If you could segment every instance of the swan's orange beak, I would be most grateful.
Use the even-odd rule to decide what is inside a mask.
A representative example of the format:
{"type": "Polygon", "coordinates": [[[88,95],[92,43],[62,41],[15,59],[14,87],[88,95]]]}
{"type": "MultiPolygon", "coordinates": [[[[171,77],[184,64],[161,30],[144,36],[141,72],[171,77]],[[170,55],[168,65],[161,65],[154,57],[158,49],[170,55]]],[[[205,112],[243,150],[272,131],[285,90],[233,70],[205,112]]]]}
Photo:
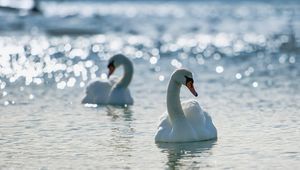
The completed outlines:
{"type": "Polygon", "coordinates": [[[187,82],[186,87],[187,85],[187,87],[193,95],[197,97],[198,95],[195,89],[194,88],[193,83],[194,82],[191,81],[187,82]]]}
{"type": "Polygon", "coordinates": [[[111,66],[108,66],[109,71],[108,76],[108,78],[112,75],[115,70],[115,67],[113,65],[109,65],[111,66]]]}

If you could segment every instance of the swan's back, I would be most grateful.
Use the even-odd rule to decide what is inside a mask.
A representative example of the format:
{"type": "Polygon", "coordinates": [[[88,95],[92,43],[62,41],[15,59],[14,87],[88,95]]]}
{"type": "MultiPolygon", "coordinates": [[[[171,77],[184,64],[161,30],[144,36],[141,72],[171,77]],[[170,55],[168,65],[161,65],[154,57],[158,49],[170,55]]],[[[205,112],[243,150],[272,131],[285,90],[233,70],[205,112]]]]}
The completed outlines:
{"type": "Polygon", "coordinates": [[[129,89],[127,88],[113,87],[111,90],[111,91],[108,98],[108,103],[114,105],[125,105],[123,104],[132,105],[133,103],[133,98],[131,96],[129,89]]]}
{"type": "Polygon", "coordinates": [[[197,101],[193,100],[189,100],[181,103],[182,104],[182,108],[185,116],[188,121],[193,125],[194,125],[195,128],[199,126],[200,129],[205,123],[206,119],[206,118],[204,114],[202,109],[197,101]]]}
{"type": "Polygon", "coordinates": [[[102,81],[98,80],[90,83],[89,84],[86,89],[86,95],[82,101],[82,103],[100,104],[106,104],[108,99],[109,93],[111,89],[112,86],[111,82],[107,81],[102,81]]]}
{"type": "Polygon", "coordinates": [[[216,138],[217,136],[217,131],[215,127],[209,114],[202,109],[197,101],[193,100],[189,100],[189,101],[182,102],[182,107],[186,118],[189,123],[197,133],[199,139],[209,139],[216,138]]]}

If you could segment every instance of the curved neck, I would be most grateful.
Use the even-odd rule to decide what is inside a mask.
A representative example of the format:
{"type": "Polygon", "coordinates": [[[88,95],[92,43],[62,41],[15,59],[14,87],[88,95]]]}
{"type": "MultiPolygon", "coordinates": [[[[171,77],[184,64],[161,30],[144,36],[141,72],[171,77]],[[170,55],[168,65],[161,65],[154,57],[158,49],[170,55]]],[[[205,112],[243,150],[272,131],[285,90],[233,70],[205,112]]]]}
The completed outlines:
{"type": "Polygon", "coordinates": [[[116,85],[117,87],[121,87],[126,88],[128,87],[132,79],[133,75],[133,66],[132,62],[128,59],[125,59],[122,65],[123,65],[124,69],[124,74],[122,78],[120,80],[116,85]]]}
{"type": "Polygon", "coordinates": [[[179,84],[173,80],[171,79],[168,86],[167,93],[167,108],[170,120],[173,124],[176,120],[183,118],[184,118],[184,113],[181,106],[180,97],[180,92],[181,84],[179,84]]]}

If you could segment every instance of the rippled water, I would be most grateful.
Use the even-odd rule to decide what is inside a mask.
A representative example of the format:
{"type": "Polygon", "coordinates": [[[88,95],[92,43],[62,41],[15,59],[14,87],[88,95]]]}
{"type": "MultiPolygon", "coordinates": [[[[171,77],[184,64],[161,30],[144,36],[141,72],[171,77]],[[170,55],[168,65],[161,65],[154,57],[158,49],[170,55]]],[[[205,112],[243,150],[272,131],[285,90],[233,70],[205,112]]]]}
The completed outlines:
{"type": "MultiPolygon", "coordinates": [[[[131,2],[107,3],[42,3],[43,15],[29,15],[0,12],[2,22],[0,28],[0,169],[143,169],[174,169],[210,168],[215,169],[296,169],[300,167],[300,133],[299,129],[300,121],[299,113],[300,105],[299,31],[300,5],[296,2],[286,4],[246,3],[229,4],[220,2],[158,3],[135,3],[131,2]],[[170,75],[175,69],[182,67],[188,68],[193,71],[195,79],[195,87],[200,95],[196,99],[183,87],[182,92],[182,100],[194,98],[210,113],[218,130],[219,138],[215,141],[170,144],[166,143],[158,144],[154,143],[154,135],[159,116],[166,110],[166,88],[170,75]],[[95,107],[86,107],[80,104],[86,86],[89,81],[96,78],[106,78],[106,61],[112,55],[121,51],[134,61],[135,73],[130,89],[135,100],[135,105],[128,107],[101,106],[95,107]]],[[[121,68],[116,75],[123,74],[121,68]]]]}

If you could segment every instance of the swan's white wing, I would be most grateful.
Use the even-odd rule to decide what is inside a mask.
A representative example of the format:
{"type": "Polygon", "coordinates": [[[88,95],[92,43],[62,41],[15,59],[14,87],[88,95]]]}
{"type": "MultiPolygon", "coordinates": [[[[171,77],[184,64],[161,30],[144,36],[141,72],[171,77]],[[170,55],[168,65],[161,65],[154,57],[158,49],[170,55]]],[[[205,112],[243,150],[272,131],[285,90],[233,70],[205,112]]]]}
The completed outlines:
{"type": "Polygon", "coordinates": [[[133,98],[131,96],[130,92],[128,88],[122,88],[114,87],[116,88],[112,88],[110,93],[109,96],[108,104],[119,105],[123,105],[127,104],[128,105],[132,105],[133,103],[133,98]]]}
{"type": "Polygon", "coordinates": [[[172,130],[172,126],[170,122],[169,117],[167,112],[166,112],[160,117],[157,131],[155,135],[155,141],[166,142],[168,142],[170,139],[170,135],[172,130]]]}
{"type": "Polygon", "coordinates": [[[175,122],[171,122],[167,113],[166,113],[161,116],[160,121],[157,132],[155,136],[155,141],[160,142],[181,142],[196,141],[198,140],[198,136],[197,133],[191,125],[186,119],[176,119],[175,122]]]}
{"type": "Polygon", "coordinates": [[[203,125],[205,123],[206,119],[202,109],[197,101],[193,100],[190,100],[182,102],[182,108],[186,118],[189,122],[193,124],[193,128],[195,126],[203,125]]]}
{"type": "Polygon", "coordinates": [[[104,80],[103,81],[97,80],[98,81],[93,81],[90,83],[89,84],[86,89],[86,95],[82,101],[82,103],[99,104],[106,104],[108,99],[108,96],[112,86],[112,84],[110,81],[104,80]]]}
{"type": "Polygon", "coordinates": [[[158,128],[163,127],[161,128],[171,129],[172,127],[170,122],[169,117],[167,112],[166,112],[163,114],[162,115],[159,119],[159,121],[158,128]]]}
{"type": "Polygon", "coordinates": [[[197,134],[199,138],[204,139],[209,139],[216,138],[217,136],[217,131],[215,127],[209,114],[203,110],[202,109],[197,101],[193,100],[189,100],[189,101],[182,102],[182,107],[186,118],[189,123],[194,130],[197,134]]]}

